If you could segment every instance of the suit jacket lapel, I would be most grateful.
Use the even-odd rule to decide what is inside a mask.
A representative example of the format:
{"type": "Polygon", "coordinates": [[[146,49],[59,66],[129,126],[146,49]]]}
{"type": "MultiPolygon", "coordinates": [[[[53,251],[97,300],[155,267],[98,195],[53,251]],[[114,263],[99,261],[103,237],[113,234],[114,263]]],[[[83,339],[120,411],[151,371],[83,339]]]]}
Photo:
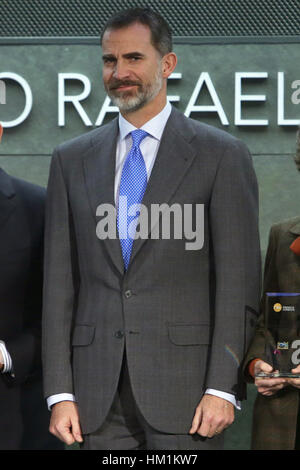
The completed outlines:
{"type": "Polygon", "coordinates": [[[0,230],[2,229],[10,215],[15,208],[16,204],[15,192],[10,177],[0,168],[0,230]]]}
{"type": "MultiPolygon", "coordinates": [[[[97,207],[101,204],[109,204],[115,207],[114,194],[115,166],[116,158],[116,146],[118,135],[118,120],[114,119],[111,123],[99,129],[99,133],[94,139],[91,147],[84,156],[84,167],[85,181],[91,207],[95,220],[95,224],[97,223],[96,214],[97,207]]],[[[122,276],[124,272],[124,267],[119,238],[100,240],[105,246],[114,264],[122,276]]]]}
{"type": "MultiPolygon", "coordinates": [[[[149,215],[151,213],[151,204],[159,204],[168,203],[174,194],[185,175],[193,160],[196,152],[189,143],[194,135],[189,128],[185,128],[183,132],[185,117],[174,108],[166,125],[161,141],[157,155],[146,190],[142,203],[147,209],[149,215]]],[[[134,241],[130,263],[131,264],[134,258],[145,242],[145,239],[138,238],[134,241]]],[[[159,217],[149,223],[149,232],[148,237],[150,237],[151,231],[159,221],[159,217]]]]}

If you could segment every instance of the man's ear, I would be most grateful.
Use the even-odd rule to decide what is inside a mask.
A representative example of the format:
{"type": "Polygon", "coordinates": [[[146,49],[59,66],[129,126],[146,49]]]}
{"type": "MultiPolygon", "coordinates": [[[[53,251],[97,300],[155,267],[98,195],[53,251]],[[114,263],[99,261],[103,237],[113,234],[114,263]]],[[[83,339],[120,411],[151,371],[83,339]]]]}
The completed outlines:
{"type": "Polygon", "coordinates": [[[1,124],[0,125],[0,142],[2,137],[3,132],[3,128],[1,124]]]}
{"type": "Polygon", "coordinates": [[[175,53],[171,52],[170,52],[163,57],[163,78],[167,78],[171,75],[175,68],[177,64],[177,57],[175,53]]]}

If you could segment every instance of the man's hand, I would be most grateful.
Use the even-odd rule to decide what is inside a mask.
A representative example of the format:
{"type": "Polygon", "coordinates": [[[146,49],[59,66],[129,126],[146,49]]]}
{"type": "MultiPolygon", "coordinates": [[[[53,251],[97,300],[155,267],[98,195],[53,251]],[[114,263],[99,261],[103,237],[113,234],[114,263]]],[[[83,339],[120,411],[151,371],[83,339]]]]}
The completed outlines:
{"type": "MultiPolygon", "coordinates": [[[[283,388],[288,384],[287,379],[283,378],[265,378],[255,377],[255,384],[257,388],[258,392],[265,396],[269,396],[273,395],[283,388]]],[[[255,375],[261,372],[269,373],[273,372],[272,366],[265,362],[260,360],[255,363],[254,370],[255,375]]]]}
{"type": "MultiPolygon", "coordinates": [[[[287,378],[286,380],[287,384],[300,389],[300,378],[287,378]]],[[[290,371],[295,374],[299,374],[300,372],[300,365],[290,371]]]]}
{"type": "Polygon", "coordinates": [[[49,431],[66,444],[69,445],[73,444],[75,441],[80,443],[84,441],[83,440],[80,426],[79,417],[78,411],[76,403],[69,401],[63,401],[53,405],[52,410],[49,431]]]}
{"type": "Polygon", "coordinates": [[[210,438],[220,433],[226,428],[232,424],[234,420],[234,405],[226,400],[213,395],[205,394],[196,409],[191,428],[189,432],[191,434],[197,433],[204,437],[208,437],[210,438]]]}

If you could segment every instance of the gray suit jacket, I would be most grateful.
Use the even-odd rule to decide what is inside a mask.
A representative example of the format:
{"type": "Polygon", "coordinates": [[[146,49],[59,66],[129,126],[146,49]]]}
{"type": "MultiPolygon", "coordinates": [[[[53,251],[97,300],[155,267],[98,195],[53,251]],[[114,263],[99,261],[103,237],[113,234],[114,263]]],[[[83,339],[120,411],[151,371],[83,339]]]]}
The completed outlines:
{"type": "Polygon", "coordinates": [[[125,346],[134,396],[145,419],[157,430],[173,433],[185,433],[189,430],[195,409],[207,387],[240,395],[239,366],[245,352],[249,334],[245,319],[257,312],[260,292],[260,254],[258,230],[257,184],[249,152],[241,142],[224,132],[185,117],[174,108],[164,130],[157,156],[143,201],[149,209],[152,203],[205,204],[204,236],[204,247],[197,251],[186,251],[184,239],[135,240],[129,268],[125,275],[119,239],[99,240],[96,235],[96,208],[103,203],[114,203],[115,156],[118,131],[117,119],[102,127],[61,145],[54,152],[49,179],[46,216],[43,345],[45,396],[63,392],[74,393],[78,402],[83,433],[93,432],[101,426],[112,403],[117,386],[125,346]]]}

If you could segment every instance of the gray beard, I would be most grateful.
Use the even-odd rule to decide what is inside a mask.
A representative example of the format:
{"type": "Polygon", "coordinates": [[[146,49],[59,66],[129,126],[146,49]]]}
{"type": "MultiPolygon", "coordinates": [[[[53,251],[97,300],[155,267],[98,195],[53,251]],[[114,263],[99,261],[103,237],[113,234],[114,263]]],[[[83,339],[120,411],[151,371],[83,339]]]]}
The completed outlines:
{"type": "Polygon", "coordinates": [[[162,75],[160,70],[158,68],[154,81],[143,89],[138,88],[137,92],[135,96],[129,96],[125,97],[117,96],[112,95],[112,93],[107,91],[114,105],[118,107],[121,112],[132,112],[136,111],[140,109],[157,96],[161,89],[163,84],[163,80],[162,75]]]}

